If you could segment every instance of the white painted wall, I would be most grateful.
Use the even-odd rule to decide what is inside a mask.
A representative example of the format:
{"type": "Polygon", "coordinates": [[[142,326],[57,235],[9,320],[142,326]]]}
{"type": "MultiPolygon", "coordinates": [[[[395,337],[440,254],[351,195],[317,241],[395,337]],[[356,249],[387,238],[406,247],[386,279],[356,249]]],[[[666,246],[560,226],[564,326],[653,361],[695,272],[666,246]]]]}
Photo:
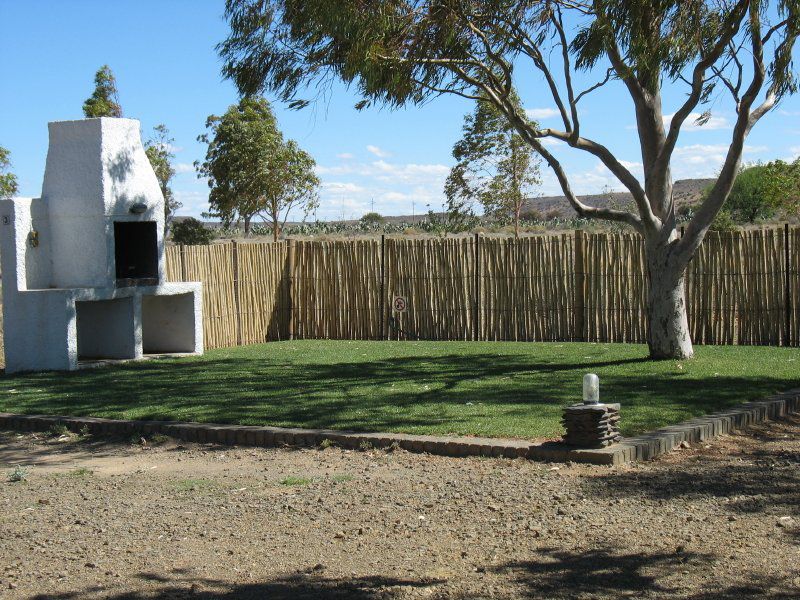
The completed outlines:
{"type": "Polygon", "coordinates": [[[52,285],[59,288],[74,287],[100,287],[113,286],[115,277],[113,227],[113,221],[156,221],[161,260],[158,268],[163,279],[163,243],[164,199],[141,142],[139,122],[131,119],[100,118],[49,123],[49,146],[42,193],[42,198],[48,207],[52,245],[60,251],[53,254],[52,285]],[[139,215],[131,214],[130,207],[137,203],[145,203],[148,211],[139,215]]]}
{"type": "Polygon", "coordinates": [[[37,370],[71,370],[79,367],[79,357],[141,358],[144,348],[176,352],[203,352],[201,284],[197,283],[165,283],[164,242],[163,238],[164,200],[142,145],[138,120],[102,118],[49,124],[50,144],[41,199],[20,198],[0,201],[0,254],[2,258],[4,334],[7,373],[37,370]],[[114,221],[155,221],[158,233],[159,285],[116,288],[113,228],[114,221]],[[139,201],[147,205],[145,214],[132,214],[129,207],[139,201]],[[30,243],[31,231],[38,232],[38,247],[30,243]]]}
{"type": "Polygon", "coordinates": [[[197,351],[195,298],[193,293],[173,295],[143,296],[141,313],[142,321],[142,349],[145,354],[152,353],[191,353],[197,351]]]}
{"type": "Polygon", "coordinates": [[[75,305],[76,311],[76,331],[78,360],[105,359],[137,359],[137,338],[135,330],[134,305],[134,297],[109,300],[77,301],[75,305]]]}

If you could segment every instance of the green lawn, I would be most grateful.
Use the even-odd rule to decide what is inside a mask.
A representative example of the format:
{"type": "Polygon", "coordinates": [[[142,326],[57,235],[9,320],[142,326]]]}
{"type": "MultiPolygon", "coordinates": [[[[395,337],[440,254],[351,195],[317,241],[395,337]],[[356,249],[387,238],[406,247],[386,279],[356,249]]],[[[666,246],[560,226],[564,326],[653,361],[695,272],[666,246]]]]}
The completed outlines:
{"type": "Polygon", "coordinates": [[[696,347],[696,359],[680,362],[647,360],[644,345],[569,343],[302,341],[293,341],[210,351],[202,358],[162,359],[74,373],[45,373],[0,377],[0,410],[10,412],[84,415],[121,418],[221,422],[444,434],[449,433],[532,438],[559,436],[561,407],[580,400],[583,373],[598,372],[601,382],[601,400],[622,402],[622,430],[627,436],[800,385],[800,352],[796,349],[759,347],[696,347]]]}

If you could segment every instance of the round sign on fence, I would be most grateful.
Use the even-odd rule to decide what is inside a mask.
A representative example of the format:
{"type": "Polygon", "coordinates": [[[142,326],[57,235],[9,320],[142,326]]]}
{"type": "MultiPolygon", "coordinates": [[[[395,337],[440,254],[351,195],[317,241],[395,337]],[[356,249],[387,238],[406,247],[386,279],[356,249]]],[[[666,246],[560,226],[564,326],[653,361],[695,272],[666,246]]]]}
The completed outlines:
{"type": "Polygon", "coordinates": [[[407,298],[400,296],[395,296],[393,300],[393,308],[395,312],[405,312],[407,308],[407,298]]]}

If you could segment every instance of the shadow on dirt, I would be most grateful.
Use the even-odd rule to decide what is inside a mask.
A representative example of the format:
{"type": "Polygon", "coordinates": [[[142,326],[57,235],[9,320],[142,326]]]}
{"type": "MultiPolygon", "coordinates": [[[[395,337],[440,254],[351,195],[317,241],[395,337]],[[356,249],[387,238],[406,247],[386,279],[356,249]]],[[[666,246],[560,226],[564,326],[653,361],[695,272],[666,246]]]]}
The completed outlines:
{"type": "Polygon", "coordinates": [[[722,509],[735,514],[763,513],[779,515],[796,514],[800,508],[800,453],[787,449],[782,443],[800,424],[800,415],[792,415],[780,422],[750,427],[748,434],[756,439],[757,443],[743,447],[738,452],[738,461],[718,460],[710,454],[684,459],[682,469],[661,469],[633,470],[612,475],[586,479],[584,483],[586,492],[600,499],[625,499],[638,498],[668,501],[714,498],[722,509]]]}

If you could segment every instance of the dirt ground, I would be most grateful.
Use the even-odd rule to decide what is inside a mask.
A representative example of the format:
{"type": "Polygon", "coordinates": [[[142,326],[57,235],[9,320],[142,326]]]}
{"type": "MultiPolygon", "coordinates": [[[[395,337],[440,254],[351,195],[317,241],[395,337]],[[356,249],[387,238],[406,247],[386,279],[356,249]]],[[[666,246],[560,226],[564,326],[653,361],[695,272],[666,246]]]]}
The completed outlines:
{"type": "Polygon", "coordinates": [[[403,598],[797,598],[800,593],[800,417],[673,453],[651,463],[619,468],[556,465],[505,459],[459,459],[395,452],[328,449],[285,450],[234,448],[153,440],[147,444],[0,432],[0,598],[106,598],[132,600],[150,598],[339,598],[346,599],[403,598]],[[29,466],[24,482],[5,480],[17,463],[29,466]]]}

